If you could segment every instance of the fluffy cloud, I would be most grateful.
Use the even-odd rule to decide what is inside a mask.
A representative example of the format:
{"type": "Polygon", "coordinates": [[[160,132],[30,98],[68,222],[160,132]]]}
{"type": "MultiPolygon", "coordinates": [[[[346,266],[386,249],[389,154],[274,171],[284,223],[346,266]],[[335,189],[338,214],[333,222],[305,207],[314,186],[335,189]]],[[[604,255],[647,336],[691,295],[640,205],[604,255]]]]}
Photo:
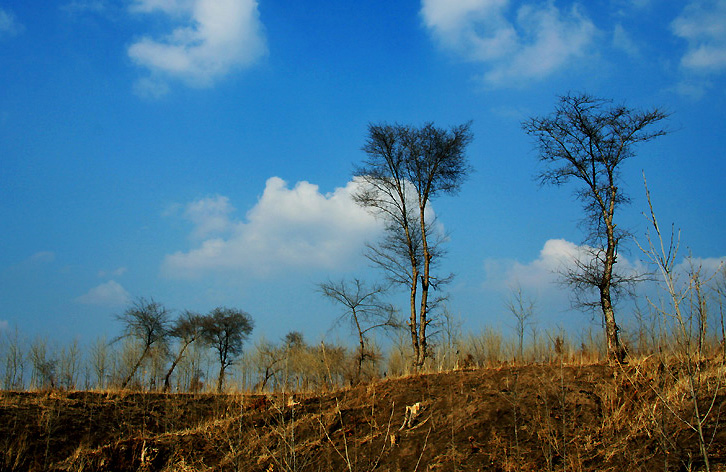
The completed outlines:
{"type": "MultiPolygon", "coordinates": [[[[517,285],[537,291],[547,290],[560,280],[560,274],[570,269],[574,269],[577,261],[585,261],[590,259],[594,249],[586,245],[580,245],[561,239],[551,239],[546,241],[537,259],[527,263],[516,261],[499,260],[493,259],[485,261],[485,269],[486,275],[485,286],[497,290],[507,289],[517,285]]],[[[620,274],[632,274],[645,272],[644,267],[641,262],[633,262],[619,254],[616,269],[620,274]]]]}
{"type": "Polygon", "coordinates": [[[675,35],[684,39],[688,42],[688,48],[681,61],[681,65],[690,70],[705,72],[723,71],[726,67],[726,0],[696,0],[690,2],[684,9],[680,16],[672,22],[671,27],[675,35]]]}
{"type": "Polygon", "coordinates": [[[0,38],[7,36],[14,36],[22,31],[23,27],[22,26],[11,12],[0,7],[0,38]]]}
{"type": "Polygon", "coordinates": [[[0,331],[7,331],[9,328],[9,322],[6,320],[0,320],[0,331]]]}
{"type": "Polygon", "coordinates": [[[207,198],[188,204],[184,215],[194,224],[193,237],[201,240],[197,247],[187,252],[179,252],[166,256],[162,270],[169,277],[193,277],[216,271],[235,271],[263,275],[295,267],[332,268],[340,267],[360,253],[364,243],[380,231],[381,223],[354,203],[349,196],[359,185],[353,181],[329,194],[321,194],[317,185],[302,181],[291,188],[279,177],[268,178],[264,192],[255,206],[247,212],[245,221],[232,220],[233,209],[226,197],[207,198]]]}
{"type": "Polygon", "coordinates": [[[256,0],[135,0],[131,8],[133,12],[148,14],[158,12],[165,14],[179,26],[163,38],[143,37],[129,47],[128,54],[131,59],[151,72],[151,76],[138,82],[135,89],[154,95],[166,93],[166,79],[171,78],[179,79],[190,85],[201,87],[211,86],[215,80],[227,75],[230,71],[250,65],[266,53],[266,44],[256,0]]]}
{"type": "Polygon", "coordinates": [[[486,64],[490,67],[484,76],[485,81],[492,86],[542,79],[565,67],[573,60],[584,56],[591,44],[597,31],[592,22],[581,13],[576,4],[566,13],[555,7],[554,2],[524,4],[517,9],[513,19],[506,17],[510,7],[510,0],[422,0],[421,14],[426,26],[444,47],[454,51],[469,60],[486,64]]]}
{"type": "MultiPolygon", "coordinates": [[[[489,259],[484,262],[485,274],[484,288],[499,292],[506,292],[517,286],[530,293],[535,293],[539,299],[560,299],[561,303],[568,298],[568,289],[558,290],[557,286],[561,279],[560,274],[574,268],[577,260],[590,260],[592,248],[585,245],[580,245],[561,239],[551,239],[546,241],[537,258],[529,262],[521,262],[513,260],[489,259]]],[[[684,290],[691,274],[699,270],[702,282],[712,283],[720,277],[718,271],[726,271],[726,257],[710,258],[686,257],[676,264],[673,269],[679,290],[684,290]]],[[[628,275],[653,273],[655,285],[651,282],[645,282],[641,289],[645,295],[652,296],[662,283],[661,274],[641,260],[632,261],[619,253],[616,270],[620,275],[628,275]]]]}
{"type": "Polygon", "coordinates": [[[495,289],[505,289],[518,284],[524,288],[541,290],[558,280],[559,274],[562,270],[573,266],[575,260],[579,259],[586,255],[588,248],[579,246],[563,239],[551,239],[546,241],[537,259],[528,263],[522,263],[518,261],[512,261],[492,259],[485,261],[486,280],[485,285],[495,289]]]}
{"type": "Polygon", "coordinates": [[[118,283],[112,280],[91,289],[85,294],[76,298],[76,302],[89,305],[116,306],[125,304],[131,299],[130,294],[118,283]]]}

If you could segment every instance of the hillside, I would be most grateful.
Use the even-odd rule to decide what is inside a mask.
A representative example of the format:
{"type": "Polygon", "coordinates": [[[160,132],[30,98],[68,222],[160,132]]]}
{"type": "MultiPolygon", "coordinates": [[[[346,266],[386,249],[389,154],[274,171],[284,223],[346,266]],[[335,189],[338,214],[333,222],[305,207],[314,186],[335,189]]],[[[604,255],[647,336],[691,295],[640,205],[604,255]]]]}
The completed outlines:
{"type": "MultiPolygon", "coordinates": [[[[384,380],[339,391],[313,395],[240,395],[66,392],[0,392],[0,470],[7,471],[137,471],[311,471],[344,470],[361,471],[598,470],[699,470],[702,466],[697,435],[686,423],[693,423],[693,405],[673,370],[643,363],[629,367],[543,365],[448,372],[384,380]],[[407,408],[418,404],[418,409],[406,423],[407,408]]],[[[712,470],[726,470],[726,393],[723,387],[723,365],[714,365],[704,379],[699,411],[710,412],[704,425],[712,470]]]]}

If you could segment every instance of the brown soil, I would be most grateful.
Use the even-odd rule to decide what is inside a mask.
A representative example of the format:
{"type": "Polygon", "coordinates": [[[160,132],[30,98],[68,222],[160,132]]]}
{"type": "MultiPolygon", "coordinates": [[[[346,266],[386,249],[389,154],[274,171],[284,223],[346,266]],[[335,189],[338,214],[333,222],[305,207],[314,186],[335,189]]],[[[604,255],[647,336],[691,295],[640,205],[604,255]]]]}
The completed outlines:
{"type": "MultiPolygon", "coordinates": [[[[549,366],[506,367],[422,375],[381,381],[320,395],[241,395],[69,392],[30,393],[0,392],[0,471],[278,471],[289,470],[312,471],[451,471],[627,470],[631,471],[698,470],[703,467],[696,432],[685,423],[694,421],[688,398],[659,378],[657,369],[632,368],[622,369],[598,365],[571,367],[549,366]],[[419,403],[419,412],[405,425],[407,408],[419,403]],[[654,393],[662,387],[661,400],[654,393]]],[[[726,470],[726,394],[721,386],[720,390],[705,392],[701,401],[702,412],[714,403],[705,425],[712,470],[726,470]]]]}

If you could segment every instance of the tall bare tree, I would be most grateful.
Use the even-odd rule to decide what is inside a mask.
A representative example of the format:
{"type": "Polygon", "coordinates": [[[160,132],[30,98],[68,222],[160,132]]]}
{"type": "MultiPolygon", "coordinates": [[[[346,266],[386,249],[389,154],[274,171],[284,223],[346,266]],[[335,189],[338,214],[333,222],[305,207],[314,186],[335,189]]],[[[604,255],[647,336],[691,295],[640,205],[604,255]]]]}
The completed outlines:
{"type": "Polygon", "coordinates": [[[220,393],[223,388],[226,368],[233,364],[242,352],[244,342],[252,331],[254,325],[251,316],[247,313],[241,310],[223,307],[218,307],[211,311],[204,319],[202,337],[216,352],[220,365],[217,389],[220,393]]]}
{"type": "Polygon", "coordinates": [[[355,173],[362,185],[353,198],[358,203],[386,221],[386,235],[378,245],[370,246],[369,259],[385,271],[391,282],[407,286],[410,293],[410,318],[408,322],[414,356],[413,363],[414,368],[422,367],[429,353],[426,329],[430,322],[429,313],[439,299],[430,297],[430,291],[447,278],[437,277],[431,271],[442,252],[441,240],[434,229],[430,214],[430,200],[442,194],[456,194],[470,170],[465,151],[467,146],[473,139],[469,123],[446,129],[436,127],[430,122],[419,128],[405,125],[371,124],[367,141],[363,147],[366,157],[355,173]]]}
{"type": "Polygon", "coordinates": [[[585,242],[592,247],[589,259],[576,261],[576,268],[565,273],[565,281],[582,295],[595,288],[599,296],[592,306],[599,306],[604,320],[608,358],[613,362],[624,361],[625,351],[619,338],[613,303],[617,290],[635,281],[633,277],[618,274],[614,269],[617,259],[619,242],[625,234],[616,224],[615,215],[618,208],[629,201],[620,184],[622,163],[635,155],[635,145],[650,141],[668,132],[658,124],[669,115],[658,109],[646,110],[634,109],[586,94],[570,94],[561,96],[554,112],[548,116],[531,118],[521,124],[525,132],[534,137],[538,146],[540,159],[545,165],[545,170],[539,174],[540,182],[560,186],[572,180],[579,182],[575,195],[583,202],[585,212],[584,221],[590,230],[585,242]]]}
{"type": "Polygon", "coordinates": [[[348,322],[354,329],[359,341],[359,352],[357,358],[355,381],[359,381],[364,361],[372,357],[372,353],[368,347],[368,334],[374,330],[386,328],[397,328],[399,324],[396,318],[396,311],[392,305],[381,300],[380,295],[385,292],[385,287],[378,285],[368,285],[359,279],[354,279],[350,281],[343,280],[336,282],[331,281],[319,284],[319,289],[322,294],[331,300],[340,304],[344,307],[344,311],[338,319],[337,323],[348,322]]]}
{"type": "Polygon", "coordinates": [[[125,388],[143,362],[151,352],[152,347],[165,344],[167,340],[169,331],[169,311],[162,305],[151,299],[139,298],[122,314],[116,317],[125,325],[123,334],[117,340],[124,338],[131,338],[140,342],[142,346],[142,353],[122,383],[121,388],[125,388]]]}

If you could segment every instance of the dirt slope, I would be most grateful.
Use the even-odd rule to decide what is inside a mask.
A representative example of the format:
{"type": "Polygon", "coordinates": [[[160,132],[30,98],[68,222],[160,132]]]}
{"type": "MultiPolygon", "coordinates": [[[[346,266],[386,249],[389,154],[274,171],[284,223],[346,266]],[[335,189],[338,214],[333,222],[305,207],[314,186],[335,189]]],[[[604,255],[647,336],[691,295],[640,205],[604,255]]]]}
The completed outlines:
{"type": "MultiPolygon", "coordinates": [[[[698,470],[702,465],[696,433],[685,424],[692,419],[687,399],[658,378],[658,370],[631,367],[624,369],[601,366],[529,366],[452,372],[386,380],[322,395],[268,396],[67,393],[0,393],[0,471],[92,471],[96,470],[137,471],[273,471],[382,470],[389,471],[568,470],[698,470]]],[[[713,406],[705,424],[712,470],[726,470],[726,417],[726,395],[722,389],[703,393],[702,412],[713,406]]]]}

